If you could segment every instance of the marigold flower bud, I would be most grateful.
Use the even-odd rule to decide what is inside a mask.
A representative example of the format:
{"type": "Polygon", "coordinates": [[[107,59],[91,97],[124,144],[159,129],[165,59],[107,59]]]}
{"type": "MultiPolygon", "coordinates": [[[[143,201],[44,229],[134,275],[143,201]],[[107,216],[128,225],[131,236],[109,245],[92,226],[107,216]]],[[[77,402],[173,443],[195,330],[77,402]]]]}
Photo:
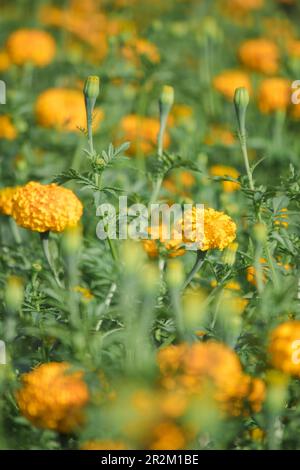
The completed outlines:
{"type": "Polygon", "coordinates": [[[86,79],[84,87],[84,95],[86,99],[96,100],[99,95],[100,89],[100,81],[98,76],[90,76],[86,79]]]}
{"type": "Polygon", "coordinates": [[[249,94],[248,90],[244,87],[240,87],[236,89],[234,97],[234,103],[238,122],[240,135],[244,135],[245,133],[245,123],[246,113],[249,102],[249,94]]]}

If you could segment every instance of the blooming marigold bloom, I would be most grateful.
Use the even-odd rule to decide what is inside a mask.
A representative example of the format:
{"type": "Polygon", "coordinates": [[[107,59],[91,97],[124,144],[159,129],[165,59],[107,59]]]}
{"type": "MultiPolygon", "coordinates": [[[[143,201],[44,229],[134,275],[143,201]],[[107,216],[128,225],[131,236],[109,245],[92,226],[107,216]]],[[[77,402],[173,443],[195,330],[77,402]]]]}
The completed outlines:
{"type": "Polygon", "coordinates": [[[12,140],[16,139],[17,135],[17,130],[12,122],[11,118],[10,117],[6,115],[2,115],[1,117],[0,115],[0,139],[3,138],[3,139],[12,140]]]}
{"type": "Polygon", "coordinates": [[[16,192],[19,188],[19,186],[15,187],[8,187],[0,189],[0,213],[10,216],[12,214],[13,198],[16,192]]]}
{"type": "MultiPolygon", "coordinates": [[[[71,132],[86,128],[86,112],[83,95],[81,91],[74,89],[56,88],[52,88],[43,92],[38,98],[35,107],[35,112],[38,123],[42,126],[48,128],[53,128],[59,130],[71,132]]],[[[94,128],[97,128],[100,122],[103,118],[103,112],[98,107],[95,111],[95,115],[93,121],[94,128]]]]}
{"type": "Polygon", "coordinates": [[[292,320],[283,323],[276,327],[271,333],[268,349],[272,365],[277,369],[291,375],[300,377],[300,321],[292,320]]]}
{"type": "Polygon", "coordinates": [[[236,89],[242,87],[246,88],[251,93],[251,83],[249,77],[245,72],[238,70],[227,70],[222,72],[214,78],[213,83],[214,88],[226,98],[232,102],[236,89]]]}
{"type": "Polygon", "coordinates": [[[163,187],[173,194],[178,194],[182,196],[186,196],[189,192],[188,190],[195,185],[196,181],[195,177],[191,172],[182,170],[181,171],[177,171],[173,173],[165,179],[163,183],[163,187]]]}
{"type": "Polygon", "coordinates": [[[44,31],[31,29],[21,29],[12,33],[7,40],[6,47],[11,62],[20,66],[27,63],[31,63],[39,67],[43,67],[52,62],[56,52],[56,45],[52,36],[48,33],[44,31]]]}
{"type": "Polygon", "coordinates": [[[253,10],[257,10],[262,8],[264,4],[264,0],[225,0],[225,7],[228,11],[236,13],[237,11],[240,13],[247,13],[253,10]]]}
{"type": "MultiPolygon", "coordinates": [[[[235,168],[227,166],[219,165],[215,165],[211,167],[210,167],[209,171],[212,176],[225,177],[229,176],[230,177],[237,179],[238,178],[240,174],[239,173],[235,168]]],[[[235,182],[229,181],[222,181],[222,186],[224,191],[227,192],[233,192],[239,189],[240,188],[240,184],[235,182]]]]}
{"type": "Polygon", "coordinates": [[[82,444],[83,445],[79,448],[82,450],[90,450],[88,451],[95,450],[127,450],[127,447],[122,441],[104,440],[105,439],[101,440],[88,441],[82,444]]]}
{"type": "Polygon", "coordinates": [[[177,425],[171,421],[164,421],[155,426],[152,432],[153,434],[152,441],[149,447],[150,450],[181,450],[185,448],[185,437],[183,432],[181,428],[177,425]]]}
{"type": "MultiPolygon", "coordinates": [[[[154,118],[140,116],[133,114],[123,117],[121,124],[121,130],[124,138],[131,142],[129,150],[129,154],[134,155],[140,152],[147,154],[154,150],[157,144],[157,138],[160,124],[158,120],[154,118]]],[[[168,147],[170,143],[169,133],[165,132],[164,139],[164,148],[168,147]]]]}
{"type": "Polygon", "coordinates": [[[230,217],[222,212],[216,211],[211,208],[205,209],[203,211],[194,207],[192,210],[185,212],[184,217],[176,225],[176,229],[181,232],[184,243],[195,243],[198,245],[198,249],[205,251],[212,249],[217,249],[222,250],[234,241],[236,237],[236,225],[230,217]],[[203,220],[204,228],[201,222],[203,220]]]}
{"type": "Polygon", "coordinates": [[[195,343],[191,345],[184,343],[177,346],[169,346],[158,351],[158,363],[162,376],[162,385],[169,389],[178,389],[178,387],[183,387],[187,393],[196,394],[201,394],[205,389],[208,384],[213,385],[213,395],[216,402],[220,404],[221,408],[233,415],[238,415],[243,413],[245,402],[254,410],[259,412],[264,398],[265,388],[263,382],[259,379],[255,379],[243,373],[239,359],[236,353],[223,344],[211,341],[213,342],[195,343]]]}
{"type": "Polygon", "coordinates": [[[291,85],[289,80],[282,78],[268,78],[263,80],[259,87],[258,98],[259,107],[261,112],[266,114],[271,113],[275,111],[284,111],[288,106],[290,102],[291,89],[291,85]]]}
{"type": "MultiPolygon", "coordinates": [[[[246,278],[249,283],[255,286],[257,286],[257,275],[256,270],[254,266],[248,266],[246,270],[246,278]]],[[[267,279],[266,275],[268,270],[268,266],[266,264],[267,262],[265,258],[260,258],[260,263],[262,266],[262,281],[264,284],[267,280],[267,279]]]]}
{"type": "Polygon", "coordinates": [[[241,62],[250,69],[259,72],[266,74],[273,74],[277,73],[279,66],[279,51],[277,45],[272,41],[268,39],[261,38],[244,41],[241,45],[238,52],[241,62]]]}
{"type": "Polygon", "coordinates": [[[50,429],[65,433],[71,432],[83,423],[84,419],[83,408],[87,403],[89,399],[89,392],[87,386],[83,380],[83,371],[70,372],[70,364],[64,362],[60,363],[53,362],[40,365],[30,372],[22,375],[22,386],[17,393],[17,400],[21,413],[31,422],[38,427],[50,429]]]}
{"type": "Polygon", "coordinates": [[[184,255],[186,250],[182,246],[182,240],[173,238],[165,238],[165,234],[164,232],[163,225],[159,225],[161,226],[153,228],[149,227],[148,231],[149,235],[154,238],[142,240],[144,250],[145,250],[150,258],[157,258],[159,255],[160,249],[166,251],[168,257],[172,258],[184,255]]]}
{"type": "Polygon", "coordinates": [[[83,209],[81,202],[71,190],[64,188],[55,184],[43,185],[37,182],[30,182],[17,190],[13,197],[12,215],[18,225],[31,230],[41,232],[53,231],[54,232],[61,232],[68,228],[73,227],[77,225],[82,215],[83,209]]]}

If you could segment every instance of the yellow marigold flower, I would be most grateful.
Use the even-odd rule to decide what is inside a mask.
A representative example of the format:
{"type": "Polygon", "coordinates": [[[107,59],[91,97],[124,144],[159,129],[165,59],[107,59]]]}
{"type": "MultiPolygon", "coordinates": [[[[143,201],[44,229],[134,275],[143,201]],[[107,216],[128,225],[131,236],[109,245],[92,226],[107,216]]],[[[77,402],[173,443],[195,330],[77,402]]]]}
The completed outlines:
{"type": "Polygon", "coordinates": [[[51,231],[56,232],[61,232],[68,228],[76,226],[80,220],[83,210],[82,204],[75,194],[70,190],[55,184],[43,185],[37,182],[30,182],[17,190],[13,198],[12,216],[16,220],[17,224],[23,227],[34,231],[43,232],[51,231]]]}
{"type": "Polygon", "coordinates": [[[83,299],[88,302],[94,299],[94,295],[92,293],[88,288],[80,286],[75,286],[73,289],[73,291],[81,294],[83,299]]]}
{"type": "Polygon", "coordinates": [[[236,225],[230,217],[222,212],[216,211],[212,208],[204,209],[203,214],[201,210],[194,207],[192,210],[185,212],[184,217],[176,225],[176,230],[180,231],[183,239],[184,243],[196,243],[201,251],[205,251],[213,249],[217,249],[222,250],[234,241],[236,237],[236,225]],[[202,224],[200,224],[203,215],[204,231],[204,234],[202,224]]]}
{"type": "Polygon", "coordinates": [[[238,415],[244,412],[244,406],[247,402],[253,410],[259,411],[264,400],[265,388],[263,383],[260,379],[256,379],[244,374],[238,356],[224,344],[211,341],[213,342],[195,343],[191,345],[183,343],[177,346],[169,346],[158,351],[158,363],[162,376],[162,385],[169,389],[183,387],[188,393],[197,394],[201,394],[209,383],[213,386],[213,395],[217,403],[219,403],[223,409],[234,415],[238,415]]]}
{"type": "Polygon", "coordinates": [[[144,56],[153,63],[160,63],[160,55],[158,49],[155,44],[152,43],[145,39],[139,38],[134,38],[129,41],[122,49],[122,54],[124,58],[138,65],[140,64],[140,57],[144,56]]]}
{"type": "Polygon", "coordinates": [[[39,67],[43,67],[51,63],[54,58],[56,51],[56,45],[52,36],[45,31],[32,29],[21,29],[12,33],[7,40],[6,47],[11,62],[20,66],[27,63],[31,63],[39,67]]]}
{"type": "MultiPolygon", "coordinates": [[[[81,91],[75,89],[57,88],[52,88],[43,92],[38,98],[36,102],[35,109],[36,118],[39,125],[48,128],[53,128],[59,130],[71,132],[86,128],[86,112],[83,95],[81,91]]],[[[93,126],[96,129],[103,118],[103,112],[98,107],[94,112],[93,126]]]]}
{"type": "Polygon", "coordinates": [[[83,445],[79,448],[82,450],[94,451],[95,450],[127,450],[128,448],[124,443],[120,441],[106,440],[102,439],[104,440],[100,440],[88,441],[82,444],[83,445]]]}
{"type": "MultiPolygon", "coordinates": [[[[238,178],[240,174],[239,173],[235,168],[227,166],[219,165],[215,165],[211,167],[209,171],[212,176],[225,177],[229,176],[230,177],[237,179],[238,178]]],[[[227,192],[233,192],[239,189],[241,184],[229,181],[222,181],[222,186],[224,191],[227,192]]]]}
{"type": "Polygon", "coordinates": [[[83,380],[83,371],[70,372],[70,364],[64,362],[60,363],[53,362],[40,365],[30,372],[22,375],[22,385],[17,394],[17,402],[21,412],[31,423],[38,427],[50,429],[65,433],[72,432],[83,423],[84,419],[83,408],[87,403],[89,399],[89,394],[87,386],[83,380]]]}
{"type": "Polygon", "coordinates": [[[292,320],[281,324],[272,331],[269,342],[268,351],[270,355],[270,359],[273,366],[277,369],[285,373],[295,376],[300,377],[300,321],[292,320]]]}
{"type": "Polygon", "coordinates": [[[258,427],[254,427],[249,431],[249,435],[251,439],[258,442],[262,442],[265,436],[265,432],[260,428],[258,427]]]}
{"type": "Polygon", "coordinates": [[[251,83],[248,75],[244,72],[240,70],[227,70],[222,72],[213,79],[213,84],[214,88],[226,98],[231,101],[233,100],[236,88],[245,87],[251,93],[251,83]]]}
{"type": "Polygon", "coordinates": [[[11,62],[7,52],[4,50],[0,50],[0,72],[4,72],[10,68],[11,62]]]}
{"type": "Polygon", "coordinates": [[[14,140],[17,136],[17,130],[12,122],[12,121],[10,117],[6,115],[2,115],[1,117],[0,115],[0,139],[14,140]]]}
{"type": "Polygon", "coordinates": [[[213,125],[209,130],[209,131],[206,136],[204,142],[206,145],[210,145],[221,144],[227,146],[233,145],[235,141],[235,137],[234,135],[230,130],[223,126],[217,125],[213,125]]]}
{"type": "Polygon", "coordinates": [[[153,237],[142,241],[143,247],[146,252],[150,258],[158,258],[160,251],[166,251],[167,256],[171,258],[181,256],[185,254],[185,250],[182,246],[182,239],[165,238],[165,234],[164,232],[163,225],[160,225],[160,227],[151,228],[150,226],[148,229],[149,236],[153,237]]]}
{"type": "Polygon", "coordinates": [[[19,186],[15,187],[8,187],[0,189],[0,213],[10,216],[12,214],[13,198],[16,192],[19,188],[19,186]]]}
{"type": "Polygon", "coordinates": [[[263,80],[259,87],[258,98],[259,107],[261,112],[266,114],[271,113],[275,111],[284,111],[288,106],[290,102],[291,92],[291,84],[288,79],[280,78],[268,78],[263,80]]]}
{"type": "Polygon", "coordinates": [[[170,421],[165,421],[160,423],[154,428],[153,433],[153,438],[152,442],[149,447],[150,450],[181,450],[185,448],[185,437],[181,427],[170,421]]]}
{"type": "Polygon", "coordinates": [[[239,57],[242,63],[250,69],[259,72],[266,74],[273,74],[277,73],[279,66],[279,50],[276,44],[272,41],[268,39],[263,38],[254,39],[248,40],[242,43],[239,49],[239,57]]]}
{"type": "MultiPolygon", "coordinates": [[[[156,118],[144,117],[133,114],[126,116],[121,120],[121,127],[122,137],[126,140],[130,141],[131,143],[129,150],[129,154],[134,155],[140,152],[147,154],[154,150],[157,144],[157,138],[159,130],[159,122],[156,118]]],[[[168,134],[166,131],[164,138],[164,147],[168,147],[170,143],[170,139],[168,134]]]]}

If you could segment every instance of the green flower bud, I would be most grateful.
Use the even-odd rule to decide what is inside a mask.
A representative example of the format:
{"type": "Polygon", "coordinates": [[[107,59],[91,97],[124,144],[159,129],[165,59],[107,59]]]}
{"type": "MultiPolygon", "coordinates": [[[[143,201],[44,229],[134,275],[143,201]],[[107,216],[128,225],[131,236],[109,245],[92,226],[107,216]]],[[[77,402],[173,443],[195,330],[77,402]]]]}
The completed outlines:
{"type": "Polygon", "coordinates": [[[239,131],[242,137],[245,135],[245,131],[246,113],[249,102],[249,94],[248,90],[244,87],[240,87],[235,90],[234,100],[234,104],[236,112],[238,123],[239,131]]]}
{"type": "Polygon", "coordinates": [[[100,89],[100,81],[98,76],[90,76],[86,79],[84,87],[84,94],[85,98],[92,99],[96,100],[99,95],[100,89]]]}
{"type": "Polygon", "coordinates": [[[169,86],[165,85],[162,90],[161,96],[160,100],[162,105],[166,105],[170,108],[173,105],[174,101],[174,88],[171,86],[169,86]]]}

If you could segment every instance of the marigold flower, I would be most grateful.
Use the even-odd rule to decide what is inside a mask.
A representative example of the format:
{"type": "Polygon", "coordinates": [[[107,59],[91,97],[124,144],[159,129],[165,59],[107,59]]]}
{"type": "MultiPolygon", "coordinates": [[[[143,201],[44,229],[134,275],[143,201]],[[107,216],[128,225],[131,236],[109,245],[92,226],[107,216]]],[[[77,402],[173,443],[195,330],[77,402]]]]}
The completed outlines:
{"type": "Polygon", "coordinates": [[[214,88],[226,98],[232,102],[235,92],[236,88],[245,87],[251,93],[251,83],[249,77],[245,72],[238,70],[227,70],[222,72],[213,79],[213,84],[214,88]]]}
{"type": "Polygon", "coordinates": [[[159,227],[149,228],[148,230],[149,236],[154,237],[149,239],[144,239],[142,242],[144,250],[145,250],[150,258],[158,258],[160,251],[166,251],[167,256],[171,258],[181,256],[185,254],[185,250],[182,246],[182,240],[173,238],[165,238],[165,233],[162,225],[159,227]]]}
{"type": "Polygon", "coordinates": [[[80,220],[83,210],[82,204],[75,194],[70,190],[62,187],[55,184],[43,185],[37,182],[30,182],[18,189],[13,196],[12,216],[16,220],[17,224],[23,227],[34,231],[43,232],[51,231],[56,232],[61,232],[68,228],[76,226],[80,220]]]}
{"type": "Polygon", "coordinates": [[[52,62],[56,52],[56,45],[52,36],[48,33],[44,31],[32,29],[21,29],[12,33],[7,40],[6,47],[11,62],[20,66],[27,63],[31,63],[39,67],[43,67],[52,62]]]}
{"type": "Polygon", "coordinates": [[[124,443],[120,441],[108,440],[102,439],[104,440],[98,440],[88,441],[82,444],[83,445],[79,448],[82,450],[94,451],[95,450],[127,450],[128,448],[124,443]]]}
{"type": "Polygon", "coordinates": [[[158,424],[153,430],[153,438],[152,442],[149,447],[150,450],[181,450],[185,448],[185,437],[181,427],[170,421],[165,421],[158,424]]]}
{"type": "Polygon", "coordinates": [[[234,352],[222,343],[212,342],[205,343],[183,344],[176,346],[169,346],[158,351],[158,363],[162,376],[162,385],[170,389],[181,387],[189,393],[196,394],[201,394],[209,383],[213,386],[213,395],[217,403],[221,404],[221,408],[233,415],[238,415],[245,411],[245,406],[246,402],[254,411],[259,411],[263,401],[265,392],[265,388],[263,383],[260,379],[256,379],[244,374],[238,357],[234,352]]]}
{"type": "Polygon", "coordinates": [[[0,213],[10,216],[12,214],[13,198],[16,192],[19,188],[19,186],[15,187],[8,187],[0,189],[0,213]]]}
{"type": "Polygon", "coordinates": [[[6,115],[2,115],[1,117],[0,115],[0,139],[14,140],[17,136],[17,130],[14,125],[10,117],[6,115]]]}
{"type": "Polygon", "coordinates": [[[271,332],[268,349],[272,365],[277,369],[285,373],[295,376],[300,377],[300,321],[293,320],[282,323],[271,332]]]}
{"type": "Polygon", "coordinates": [[[273,74],[277,73],[279,66],[279,51],[277,45],[272,41],[268,39],[261,38],[244,41],[241,45],[238,52],[241,62],[250,69],[259,72],[266,74],[273,74]]]}
{"type": "Polygon", "coordinates": [[[263,80],[259,87],[258,98],[259,107],[261,112],[266,114],[271,113],[277,111],[284,111],[288,106],[290,102],[291,90],[291,85],[289,80],[282,78],[268,78],[263,80]]]}
{"type": "MultiPolygon", "coordinates": [[[[38,98],[35,107],[35,112],[38,123],[42,126],[48,128],[53,128],[59,130],[71,132],[86,128],[86,113],[83,94],[79,90],[62,88],[52,88],[43,92],[38,98]]],[[[98,107],[94,112],[93,127],[96,129],[103,118],[103,112],[98,107]]]]}
{"type": "Polygon", "coordinates": [[[185,212],[183,219],[176,223],[176,229],[181,232],[184,243],[195,243],[201,251],[205,251],[213,249],[217,249],[222,250],[234,241],[236,237],[236,225],[230,217],[222,212],[216,211],[211,208],[206,209],[206,207],[203,212],[195,207],[191,210],[185,212]],[[199,223],[203,220],[204,227],[202,227],[202,223],[199,223]]]}
{"type": "MultiPolygon", "coordinates": [[[[133,114],[123,117],[121,124],[121,129],[123,138],[131,142],[129,150],[130,156],[140,152],[147,154],[151,153],[157,145],[157,138],[159,130],[159,122],[156,118],[144,117],[133,114]]],[[[170,143],[169,133],[165,132],[164,139],[164,148],[168,147],[170,143]]]]}
{"type": "Polygon", "coordinates": [[[70,371],[70,364],[64,362],[60,363],[53,362],[40,365],[30,372],[22,375],[22,386],[16,393],[17,400],[21,413],[33,424],[38,427],[52,429],[64,433],[72,432],[83,423],[84,419],[83,409],[89,399],[89,392],[87,386],[83,380],[83,371],[77,371],[74,372],[70,371]]]}
{"type": "MultiPolygon", "coordinates": [[[[240,174],[239,173],[235,168],[227,166],[219,165],[212,165],[214,166],[210,167],[209,171],[212,176],[222,177],[226,177],[228,176],[233,178],[236,179],[238,178],[240,174]]],[[[224,191],[227,192],[233,192],[239,189],[240,188],[240,184],[235,182],[229,181],[222,181],[222,186],[224,191]]]]}

